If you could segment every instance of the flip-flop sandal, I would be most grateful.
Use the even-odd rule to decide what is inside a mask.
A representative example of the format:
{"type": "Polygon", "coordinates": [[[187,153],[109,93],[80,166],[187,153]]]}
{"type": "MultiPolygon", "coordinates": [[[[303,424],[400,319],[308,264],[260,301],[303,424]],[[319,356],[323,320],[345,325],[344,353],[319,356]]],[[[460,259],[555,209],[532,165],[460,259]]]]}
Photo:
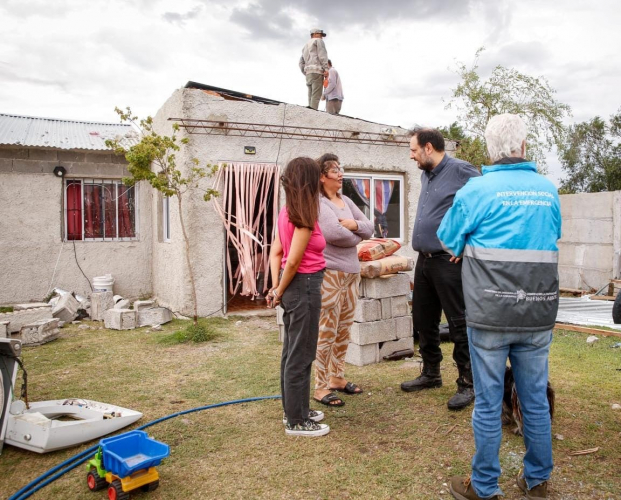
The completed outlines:
{"type": "Polygon", "coordinates": [[[331,392],[322,398],[323,399],[312,398],[316,401],[326,406],[331,407],[340,407],[345,405],[345,402],[335,394],[331,392]]]}
{"type": "Polygon", "coordinates": [[[355,395],[364,393],[363,392],[363,391],[360,387],[353,383],[349,382],[347,382],[344,388],[331,388],[331,390],[333,390],[351,395],[355,395]]]}

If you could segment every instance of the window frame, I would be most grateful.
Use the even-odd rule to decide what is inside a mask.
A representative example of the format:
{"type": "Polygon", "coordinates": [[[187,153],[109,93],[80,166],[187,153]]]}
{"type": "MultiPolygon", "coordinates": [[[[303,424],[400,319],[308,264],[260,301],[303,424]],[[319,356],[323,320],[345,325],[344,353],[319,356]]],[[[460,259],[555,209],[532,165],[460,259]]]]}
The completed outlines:
{"type": "Polygon", "coordinates": [[[115,185],[115,223],[116,233],[118,236],[119,230],[118,191],[120,186],[124,186],[122,179],[108,178],[100,178],[80,177],[78,178],[65,178],[63,185],[63,220],[64,230],[63,241],[70,241],[93,242],[107,242],[136,241],[140,239],[139,228],[139,218],[140,214],[139,207],[139,190],[136,183],[133,187],[134,191],[134,230],[135,236],[131,237],[119,237],[85,238],[84,185],[98,185],[111,184],[115,185]],[[68,226],[67,193],[69,185],[80,183],[81,239],[68,240],[68,226]]]}
{"type": "MultiPolygon", "coordinates": [[[[344,179],[350,178],[370,179],[371,185],[371,192],[374,192],[374,180],[390,180],[399,181],[399,194],[400,212],[399,237],[393,237],[389,238],[402,243],[406,241],[405,234],[405,218],[406,210],[404,194],[405,184],[405,175],[401,174],[395,174],[368,172],[363,173],[349,172],[345,172],[343,176],[344,179]]],[[[374,213],[375,205],[375,196],[371,196],[369,209],[372,223],[375,229],[374,213]]],[[[378,237],[374,235],[373,237],[378,237]]]]}

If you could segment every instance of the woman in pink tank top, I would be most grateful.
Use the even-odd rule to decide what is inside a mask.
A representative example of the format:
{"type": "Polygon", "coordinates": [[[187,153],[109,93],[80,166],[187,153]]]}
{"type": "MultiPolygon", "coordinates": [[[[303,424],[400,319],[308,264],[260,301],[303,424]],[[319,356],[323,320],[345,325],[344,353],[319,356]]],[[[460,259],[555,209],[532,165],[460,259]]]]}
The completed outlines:
{"type": "Polygon", "coordinates": [[[283,319],[285,330],[281,360],[281,390],[286,435],[319,436],[327,434],[330,429],[328,425],[318,423],[323,417],[323,412],[309,409],[311,374],[311,366],[316,354],[321,306],[321,290],[325,265],[323,253],[326,243],[317,222],[319,211],[319,181],[321,173],[318,165],[313,159],[300,157],[289,161],[282,178],[282,182],[286,197],[286,205],[281,211],[278,218],[278,232],[272,244],[270,255],[271,276],[273,285],[268,294],[268,306],[280,305],[283,310],[283,319]]]}

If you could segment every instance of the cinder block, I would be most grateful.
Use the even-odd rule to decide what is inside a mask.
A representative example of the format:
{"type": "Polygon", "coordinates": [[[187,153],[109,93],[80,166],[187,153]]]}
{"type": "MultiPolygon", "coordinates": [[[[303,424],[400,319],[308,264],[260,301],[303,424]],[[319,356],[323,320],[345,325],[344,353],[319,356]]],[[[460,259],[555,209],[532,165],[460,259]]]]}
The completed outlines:
{"type": "Polygon", "coordinates": [[[392,318],[392,304],[391,306],[392,299],[391,297],[387,297],[385,298],[379,299],[381,304],[381,315],[382,315],[381,319],[388,319],[392,318]]]}
{"type": "Polygon", "coordinates": [[[395,324],[395,331],[397,339],[408,338],[413,338],[413,330],[412,315],[402,316],[394,318],[395,324]]]}
{"type": "Polygon", "coordinates": [[[379,356],[379,349],[378,344],[359,345],[350,341],[345,358],[345,362],[357,366],[363,366],[371,364],[378,363],[381,358],[379,356]]]}
{"type": "Polygon", "coordinates": [[[381,304],[379,300],[361,297],[358,300],[354,315],[354,321],[360,323],[375,321],[382,319],[382,315],[381,304]]]}
{"type": "Polygon", "coordinates": [[[104,323],[106,328],[118,330],[128,330],[136,328],[136,315],[135,311],[127,309],[123,310],[119,309],[108,309],[104,314],[104,323]]]}
{"type": "Polygon", "coordinates": [[[33,303],[19,304],[13,305],[13,310],[15,311],[19,311],[33,309],[43,307],[47,307],[48,305],[47,303],[43,302],[35,302],[37,303],[33,303]]]}
{"type": "Polygon", "coordinates": [[[383,357],[391,354],[397,351],[408,349],[413,349],[413,337],[411,336],[408,338],[402,338],[393,341],[385,342],[379,345],[379,360],[383,359],[383,357]]]}
{"type": "Polygon", "coordinates": [[[51,306],[47,305],[47,306],[34,309],[30,309],[8,313],[0,313],[0,322],[8,321],[9,322],[7,330],[9,334],[19,332],[24,325],[31,324],[39,320],[46,319],[51,319],[53,318],[51,306]]]}
{"type": "Polygon", "coordinates": [[[172,320],[172,314],[170,310],[162,307],[157,307],[159,308],[142,309],[136,312],[137,326],[141,327],[151,325],[159,325],[164,324],[172,320]]]}
{"type": "Polygon", "coordinates": [[[9,321],[0,321],[0,338],[7,338],[9,337],[9,333],[8,329],[9,321]]]}
{"type": "Polygon", "coordinates": [[[95,292],[91,294],[91,319],[97,321],[103,321],[105,312],[110,309],[114,308],[113,296],[113,292],[108,291],[106,292],[95,292]]]}
{"type": "Polygon", "coordinates": [[[23,326],[20,331],[20,338],[23,346],[34,346],[44,344],[57,338],[59,334],[59,324],[60,320],[57,317],[52,319],[46,319],[37,321],[28,325],[23,326]]]}
{"type": "Polygon", "coordinates": [[[133,309],[137,312],[143,309],[149,309],[154,307],[155,305],[155,301],[153,300],[136,300],[133,305],[133,309]]]}
{"type": "Polygon", "coordinates": [[[365,345],[394,340],[397,338],[395,332],[395,323],[393,319],[362,323],[353,323],[350,332],[350,338],[353,343],[360,345],[365,345]]]}
{"type": "Polygon", "coordinates": [[[283,317],[284,311],[284,310],[282,307],[278,306],[274,309],[276,309],[277,315],[277,324],[280,325],[284,325],[283,317]]]}
{"type": "Polygon", "coordinates": [[[393,318],[410,315],[410,310],[408,304],[408,295],[400,295],[402,296],[392,297],[391,300],[391,305],[392,309],[391,313],[393,318]]]}
{"type": "Polygon", "coordinates": [[[408,293],[410,288],[410,280],[408,275],[403,273],[398,273],[398,274],[383,276],[376,278],[363,278],[361,281],[361,295],[367,298],[374,298],[378,299],[403,295],[408,293]]]}
{"type": "Polygon", "coordinates": [[[62,321],[69,322],[74,320],[77,316],[77,312],[80,307],[80,303],[72,294],[68,293],[61,296],[59,300],[54,308],[52,312],[54,317],[58,318],[62,321]]]}

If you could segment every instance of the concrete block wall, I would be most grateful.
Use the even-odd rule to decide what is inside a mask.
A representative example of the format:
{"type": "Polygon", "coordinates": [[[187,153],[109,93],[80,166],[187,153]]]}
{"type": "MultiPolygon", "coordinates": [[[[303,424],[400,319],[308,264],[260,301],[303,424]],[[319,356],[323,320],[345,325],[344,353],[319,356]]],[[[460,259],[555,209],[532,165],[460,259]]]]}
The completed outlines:
{"type": "Polygon", "coordinates": [[[51,285],[86,296],[92,292],[87,279],[109,273],[115,277],[115,292],[129,299],[151,294],[151,188],[143,182],[137,186],[138,203],[137,212],[138,239],[129,241],[64,241],[64,221],[63,180],[52,173],[55,166],[63,166],[66,170],[66,179],[120,179],[128,174],[124,158],[105,152],[64,150],[49,148],[27,148],[0,146],[0,253],[3,259],[0,293],[0,304],[12,304],[19,302],[41,301],[48,293],[51,285]]]}
{"type": "Polygon", "coordinates": [[[621,190],[616,192],[584,193],[560,196],[562,219],[562,237],[559,243],[559,266],[560,286],[566,288],[585,289],[598,289],[608,284],[610,279],[621,277],[621,190]]]}
{"type": "Polygon", "coordinates": [[[410,282],[409,275],[403,273],[375,278],[363,278],[360,287],[360,295],[351,331],[350,342],[346,356],[345,361],[356,366],[362,366],[379,362],[386,356],[400,350],[407,349],[413,349],[413,337],[412,322],[406,294],[409,290],[410,282]]]}

